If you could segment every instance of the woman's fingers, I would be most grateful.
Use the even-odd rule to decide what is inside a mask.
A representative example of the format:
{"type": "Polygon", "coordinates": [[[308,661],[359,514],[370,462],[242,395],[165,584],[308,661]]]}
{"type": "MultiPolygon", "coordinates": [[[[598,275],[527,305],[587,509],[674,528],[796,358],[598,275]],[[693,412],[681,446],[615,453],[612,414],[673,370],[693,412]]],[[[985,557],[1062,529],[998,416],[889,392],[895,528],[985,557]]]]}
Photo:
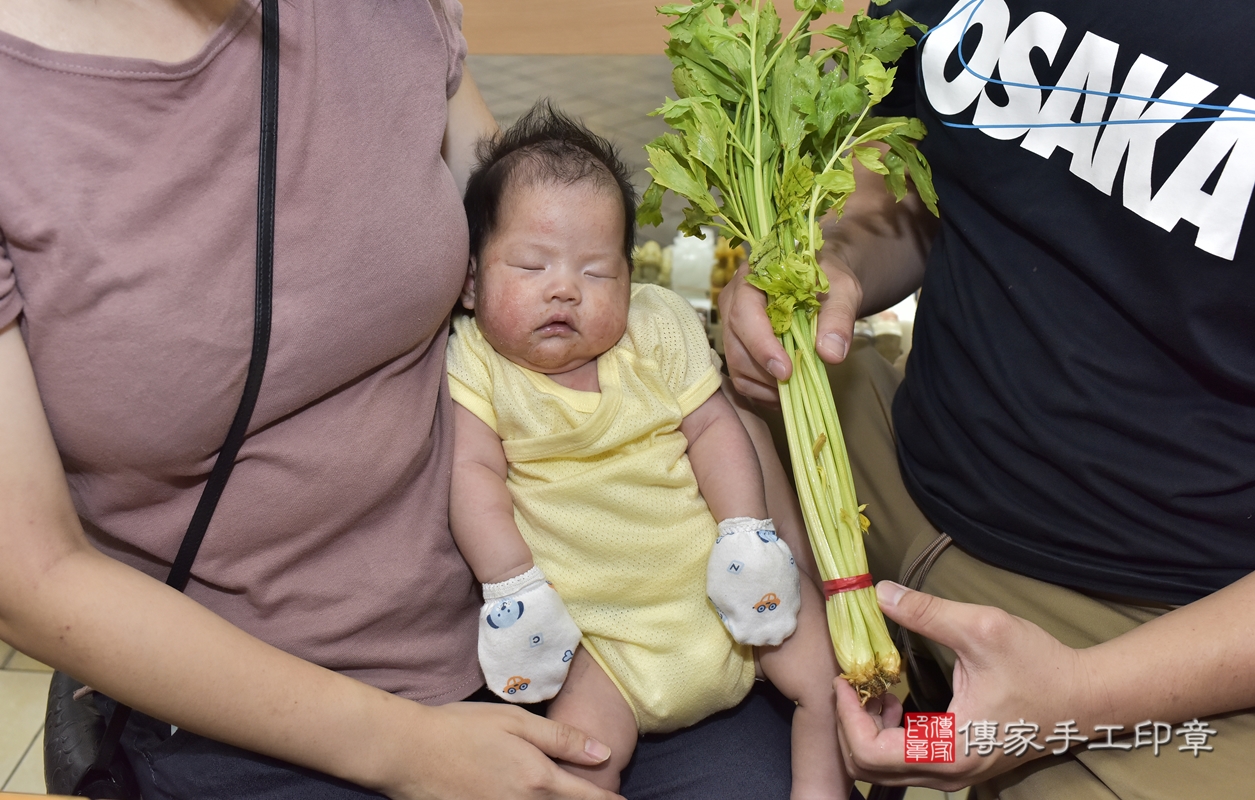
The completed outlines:
{"type": "Polygon", "coordinates": [[[532,714],[527,714],[521,721],[517,734],[553,759],[586,766],[592,766],[603,762],[611,755],[609,747],[570,725],[554,721],[532,714]]]}
{"type": "Polygon", "coordinates": [[[603,762],[609,756],[609,748],[573,727],[537,716],[514,706],[491,703],[463,702],[428,708],[425,713],[436,715],[436,724],[426,724],[415,731],[422,746],[402,785],[387,792],[395,800],[576,800],[623,800],[620,796],[604,790],[562,769],[555,760],[590,766],[603,762]]]}
{"type": "MultiPolygon", "coordinates": [[[[610,748],[574,727],[531,714],[526,714],[516,734],[554,760],[588,766],[603,763],[610,755],[610,748]]],[[[576,800],[623,800],[620,796],[598,787],[587,781],[554,766],[549,797],[576,800]]]]}

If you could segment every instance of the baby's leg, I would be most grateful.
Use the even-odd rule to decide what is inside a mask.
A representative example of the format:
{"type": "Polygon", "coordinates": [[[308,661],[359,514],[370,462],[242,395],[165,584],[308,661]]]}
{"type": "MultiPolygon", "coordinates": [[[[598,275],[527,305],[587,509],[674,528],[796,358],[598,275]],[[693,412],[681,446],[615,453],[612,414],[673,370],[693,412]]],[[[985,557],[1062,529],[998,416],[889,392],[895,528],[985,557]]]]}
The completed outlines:
{"type": "Polygon", "coordinates": [[[620,783],[620,773],[632,757],[638,736],[635,718],[626,700],[598,663],[582,646],[577,650],[564,685],[548,707],[548,718],[571,725],[611,748],[611,754],[607,761],[593,767],[562,763],[563,768],[607,790],[617,791],[620,783]]]}
{"type": "Polygon", "coordinates": [[[853,782],[846,774],[840,759],[833,680],[839,672],[827,628],[822,599],[815,585],[803,575],[802,586],[802,603],[796,632],[780,646],[757,648],[759,664],[765,676],[787,697],[797,703],[792,722],[792,800],[847,800],[853,782]]]}

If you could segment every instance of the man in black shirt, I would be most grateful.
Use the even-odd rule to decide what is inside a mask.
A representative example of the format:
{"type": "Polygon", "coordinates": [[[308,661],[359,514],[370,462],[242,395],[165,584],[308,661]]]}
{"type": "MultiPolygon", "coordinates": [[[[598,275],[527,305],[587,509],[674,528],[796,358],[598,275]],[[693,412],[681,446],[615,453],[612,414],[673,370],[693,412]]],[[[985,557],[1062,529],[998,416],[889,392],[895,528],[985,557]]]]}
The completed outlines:
{"type": "MultiPolygon", "coordinates": [[[[955,787],[994,777],[1004,796],[1089,796],[1079,787],[1088,780],[1111,797],[1236,796],[1255,776],[1246,755],[1255,745],[1255,714],[1230,713],[1255,706],[1255,284],[1255,233],[1250,206],[1255,167],[1255,62],[1245,54],[1255,6],[1230,0],[1117,4],[1064,0],[899,0],[875,13],[901,9],[933,30],[899,65],[898,88],[879,113],[919,115],[930,132],[920,147],[932,163],[942,214],[936,238],[918,202],[895,207],[874,183],[855,195],[822,258],[833,286],[819,320],[819,355],[835,365],[848,357],[854,317],[880,310],[923,284],[914,348],[880,440],[897,464],[873,467],[876,432],[847,423],[861,500],[872,502],[869,556],[884,578],[900,579],[907,561],[926,549],[941,554],[923,586],[933,594],[1010,611],[952,603],[881,587],[886,614],[950,648],[931,648],[946,667],[958,656],[954,682],[956,723],[991,721],[1002,744],[1007,723],[1038,724],[1040,745],[1069,720],[1089,741],[1070,740],[1071,755],[1008,771],[1060,745],[963,757],[951,765],[905,765],[900,730],[877,735],[871,721],[845,704],[843,734],[854,775],[955,787]],[[1178,752],[1204,730],[1214,751],[1178,752]],[[1190,721],[1208,722],[1191,739],[1190,721]]],[[[725,346],[736,386],[751,399],[770,400],[788,365],[763,316],[761,295],[738,280],[724,291],[725,346]]],[[[833,375],[840,388],[870,380],[886,404],[897,379],[873,364],[870,348],[833,375]]]]}

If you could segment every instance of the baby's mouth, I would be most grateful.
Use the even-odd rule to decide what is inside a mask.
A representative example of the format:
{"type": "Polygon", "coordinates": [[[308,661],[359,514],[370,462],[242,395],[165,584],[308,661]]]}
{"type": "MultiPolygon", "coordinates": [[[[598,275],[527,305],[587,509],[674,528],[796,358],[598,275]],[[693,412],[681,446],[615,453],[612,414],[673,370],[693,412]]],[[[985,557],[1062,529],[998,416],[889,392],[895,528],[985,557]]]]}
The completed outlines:
{"type": "Polygon", "coordinates": [[[575,329],[571,322],[570,318],[564,314],[558,314],[547,319],[544,324],[537,329],[537,332],[543,336],[561,336],[568,335],[575,332],[575,329]]]}

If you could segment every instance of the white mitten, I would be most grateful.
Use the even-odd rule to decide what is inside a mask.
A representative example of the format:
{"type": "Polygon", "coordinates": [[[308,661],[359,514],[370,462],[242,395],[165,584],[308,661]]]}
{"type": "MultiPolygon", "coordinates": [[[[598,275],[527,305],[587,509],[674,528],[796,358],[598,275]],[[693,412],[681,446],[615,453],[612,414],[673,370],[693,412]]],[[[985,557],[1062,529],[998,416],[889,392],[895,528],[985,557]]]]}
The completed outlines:
{"type": "Polygon", "coordinates": [[[777,537],[773,521],[739,517],[719,522],[719,535],[712,550],[707,569],[707,592],[722,621],[737,642],[753,645],[778,645],[794,632],[800,607],[800,577],[793,557],[787,544],[777,537]]]}
{"type": "Polygon", "coordinates": [[[560,597],[537,566],[522,574],[502,582],[483,585],[484,604],[479,625],[478,655],[488,688],[502,698],[513,703],[533,703],[553,698],[562,686],[582,634],[571,617],[560,597]]]}

